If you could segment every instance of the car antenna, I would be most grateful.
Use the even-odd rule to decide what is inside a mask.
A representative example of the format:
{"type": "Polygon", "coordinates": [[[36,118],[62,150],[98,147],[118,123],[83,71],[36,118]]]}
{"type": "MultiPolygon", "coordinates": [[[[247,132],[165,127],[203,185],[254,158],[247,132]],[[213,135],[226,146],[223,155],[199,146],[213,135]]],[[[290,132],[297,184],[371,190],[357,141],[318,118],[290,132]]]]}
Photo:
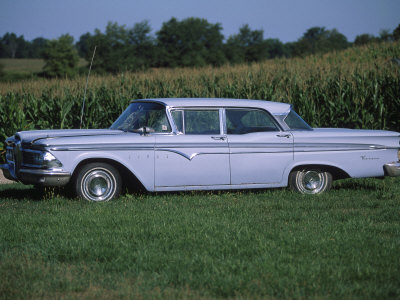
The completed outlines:
{"type": "Polygon", "coordinates": [[[85,88],[84,92],[84,96],[82,106],[80,122],[80,130],[82,126],[83,115],[84,113],[84,109],[85,103],[87,90],[89,77],[90,75],[91,70],[94,58],[97,46],[95,46],[94,49],[91,61],[88,72],[88,76],[87,76],[85,88]]]}

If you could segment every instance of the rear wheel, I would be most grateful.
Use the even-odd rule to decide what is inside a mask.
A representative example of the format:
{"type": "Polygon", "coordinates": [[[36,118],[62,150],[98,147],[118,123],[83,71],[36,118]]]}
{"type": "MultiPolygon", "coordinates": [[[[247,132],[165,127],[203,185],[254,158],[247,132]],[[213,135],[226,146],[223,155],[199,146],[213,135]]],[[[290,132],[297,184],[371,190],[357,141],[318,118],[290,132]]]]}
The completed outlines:
{"type": "Polygon", "coordinates": [[[101,202],[108,201],[114,198],[117,198],[121,192],[121,177],[117,169],[111,165],[106,163],[90,163],[85,165],[79,170],[74,184],[77,195],[87,200],[92,201],[101,202]]]}
{"type": "Polygon", "coordinates": [[[289,184],[292,190],[305,194],[319,194],[329,190],[332,184],[332,176],[329,172],[325,171],[315,168],[309,168],[311,169],[306,169],[294,171],[289,175],[289,184]]]}

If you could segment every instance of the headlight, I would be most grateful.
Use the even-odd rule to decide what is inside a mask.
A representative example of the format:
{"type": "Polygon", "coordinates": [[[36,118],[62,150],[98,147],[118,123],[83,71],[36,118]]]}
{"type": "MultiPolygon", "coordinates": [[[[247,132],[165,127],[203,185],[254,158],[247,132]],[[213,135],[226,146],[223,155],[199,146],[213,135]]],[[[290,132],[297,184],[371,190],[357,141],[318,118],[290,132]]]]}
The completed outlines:
{"type": "Polygon", "coordinates": [[[45,152],[43,156],[43,166],[47,168],[53,168],[62,167],[62,165],[60,161],[54,157],[51,153],[47,152],[45,152]]]}
{"type": "Polygon", "coordinates": [[[32,150],[25,150],[23,153],[23,165],[26,166],[31,167],[44,168],[48,169],[62,167],[62,165],[60,161],[54,157],[51,153],[47,152],[32,150]]]}

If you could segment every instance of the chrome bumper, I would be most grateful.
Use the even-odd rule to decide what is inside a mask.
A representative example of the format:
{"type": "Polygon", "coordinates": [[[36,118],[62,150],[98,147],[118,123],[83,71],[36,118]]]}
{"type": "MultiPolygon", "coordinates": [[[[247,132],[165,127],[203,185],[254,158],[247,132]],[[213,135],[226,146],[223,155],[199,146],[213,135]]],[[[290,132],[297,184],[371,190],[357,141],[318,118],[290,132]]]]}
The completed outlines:
{"type": "Polygon", "coordinates": [[[2,169],[4,177],[7,179],[14,181],[18,181],[18,180],[15,176],[12,168],[7,164],[2,164],[1,166],[0,164],[0,169],[2,169]]]}
{"type": "Polygon", "coordinates": [[[389,163],[384,165],[384,169],[386,177],[387,176],[400,176],[400,162],[392,162],[394,163],[389,163]]]}
{"type": "Polygon", "coordinates": [[[71,178],[71,174],[69,172],[61,171],[50,170],[34,169],[20,169],[17,176],[7,163],[2,165],[0,165],[0,169],[2,169],[5,178],[15,181],[21,181],[22,183],[46,186],[62,186],[67,185],[71,178]]]}

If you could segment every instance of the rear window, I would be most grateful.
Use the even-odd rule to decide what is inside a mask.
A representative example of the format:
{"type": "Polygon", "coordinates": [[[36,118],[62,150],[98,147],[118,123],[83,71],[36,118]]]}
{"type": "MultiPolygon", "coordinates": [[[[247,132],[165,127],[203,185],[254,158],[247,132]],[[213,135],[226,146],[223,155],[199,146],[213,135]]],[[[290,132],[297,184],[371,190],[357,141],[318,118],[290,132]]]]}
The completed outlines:
{"type": "Polygon", "coordinates": [[[226,116],[227,134],[245,134],[258,132],[262,132],[279,131],[279,129],[270,115],[264,111],[255,109],[226,109],[226,116]]]}
{"type": "Polygon", "coordinates": [[[291,110],[284,120],[284,121],[291,130],[312,130],[312,126],[311,128],[294,110],[291,110]]]}

